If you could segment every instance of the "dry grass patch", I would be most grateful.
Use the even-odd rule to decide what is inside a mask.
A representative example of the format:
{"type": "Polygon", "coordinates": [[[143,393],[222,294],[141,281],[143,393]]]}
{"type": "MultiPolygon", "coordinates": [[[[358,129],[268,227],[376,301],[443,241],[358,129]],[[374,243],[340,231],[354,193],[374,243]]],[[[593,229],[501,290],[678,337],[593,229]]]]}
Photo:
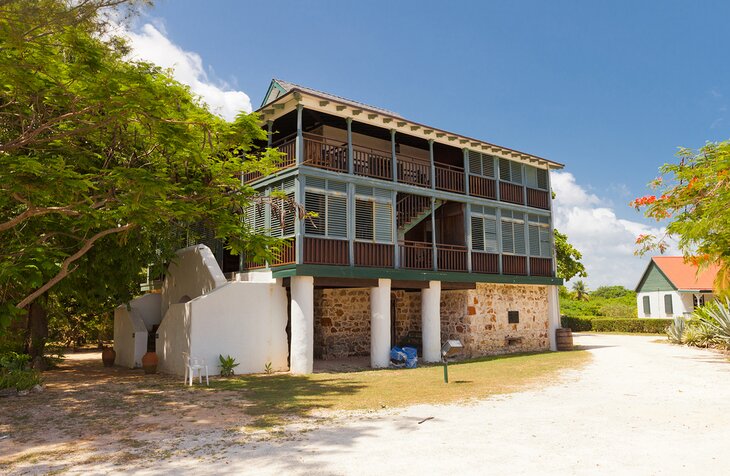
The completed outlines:
{"type": "Polygon", "coordinates": [[[212,381],[211,388],[240,392],[247,403],[243,411],[256,418],[252,426],[267,427],[279,424],[288,418],[306,416],[317,410],[368,410],[428,403],[445,403],[483,398],[493,395],[517,391],[548,380],[562,370],[581,366],[589,361],[590,355],[585,351],[535,353],[488,357],[449,365],[450,384],[443,383],[443,368],[439,365],[426,366],[415,369],[376,370],[342,373],[321,373],[303,376],[283,374],[246,376],[212,381]]]}

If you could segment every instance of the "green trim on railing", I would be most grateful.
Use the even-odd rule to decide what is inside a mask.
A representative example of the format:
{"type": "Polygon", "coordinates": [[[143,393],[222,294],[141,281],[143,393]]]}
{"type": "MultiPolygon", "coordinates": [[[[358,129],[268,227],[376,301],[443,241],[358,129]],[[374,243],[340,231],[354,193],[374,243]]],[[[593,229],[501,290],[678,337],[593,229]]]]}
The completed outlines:
{"type": "Polygon", "coordinates": [[[273,268],[272,273],[274,278],[280,278],[296,276],[303,276],[353,278],[364,278],[369,279],[386,278],[398,280],[436,281],[455,282],[478,282],[508,284],[557,285],[563,284],[563,280],[559,278],[531,276],[520,276],[483,274],[477,273],[447,272],[403,269],[320,265],[287,265],[273,268]]]}

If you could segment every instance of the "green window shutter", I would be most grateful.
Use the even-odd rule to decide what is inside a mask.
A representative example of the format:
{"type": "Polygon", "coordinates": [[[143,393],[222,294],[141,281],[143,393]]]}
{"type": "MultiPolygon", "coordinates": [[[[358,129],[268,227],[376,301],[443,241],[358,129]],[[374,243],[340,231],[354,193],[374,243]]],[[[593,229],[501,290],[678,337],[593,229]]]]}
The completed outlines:
{"type": "Polygon", "coordinates": [[[664,297],[664,302],[665,312],[668,316],[669,315],[673,314],[673,306],[672,295],[670,294],[665,294],[664,297]]]}
{"type": "Polygon", "coordinates": [[[514,254],[525,255],[526,253],[526,244],[525,229],[524,224],[514,223],[514,254]]]}
{"type": "Polygon", "coordinates": [[[497,222],[495,218],[484,217],[484,250],[491,253],[498,253],[497,226],[497,222]]]}
{"type": "Polygon", "coordinates": [[[327,224],[327,236],[345,238],[347,237],[347,197],[339,195],[329,195],[327,198],[327,210],[326,214],[327,224]]]}
{"type": "Polygon", "coordinates": [[[361,240],[373,240],[374,236],[373,223],[373,201],[357,199],[356,204],[355,217],[356,221],[355,226],[355,238],[361,240]]]}
{"type": "Polygon", "coordinates": [[[540,249],[540,231],[538,226],[534,225],[528,225],[529,250],[531,256],[541,256],[540,249]]]}
{"type": "Polygon", "coordinates": [[[479,175],[483,175],[482,164],[482,155],[478,152],[472,150],[468,150],[469,170],[471,174],[479,175]]]}
{"type": "Polygon", "coordinates": [[[644,296],[643,299],[643,310],[645,315],[651,315],[650,297],[648,296],[644,296]]]}
{"type": "Polygon", "coordinates": [[[502,248],[504,253],[515,253],[514,223],[513,222],[502,220],[502,248]]]}
{"type": "Polygon", "coordinates": [[[484,218],[479,216],[472,216],[471,219],[472,243],[472,249],[478,251],[485,251],[484,232],[484,218]]]}
{"type": "Polygon", "coordinates": [[[550,237],[550,231],[549,227],[540,227],[540,256],[547,258],[552,258],[552,245],[550,237]]]}
{"type": "Polygon", "coordinates": [[[325,223],[326,205],[326,198],[325,194],[311,191],[306,191],[305,196],[305,208],[307,212],[314,212],[319,216],[308,218],[306,220],[305,230],[306,234],[324,236],[326,233],[325,223]]]}
{"type": "Polygon", "coordinates": [[[512,176],[511,172],[512,172],[510,165],[510,160],[499,158],[499,164],[500,180],[510,182],[512,181],[512,176]]]}
{"type": "Polygon", "coordinates": [[[548,183],[548,171],[544,169],[537,169],[537,188],[543,190],[547,190],[548,188],[547,181],[548,183]]]}
{"type": "Polygon", "coordinates": [[[393,232],[392,227],[393,219],[392,204],[389,202],[374,202],[374,221],[375,231],[374,235],[375,241],[382,243],[393,243],[393,232]]]}
{"type": "Polygon", "coordinates": [[[529,187],[533,188],[537,188],[538,184],[537,171],[538,169],[532,166],[525,166],[525,184],[529,187]]]}

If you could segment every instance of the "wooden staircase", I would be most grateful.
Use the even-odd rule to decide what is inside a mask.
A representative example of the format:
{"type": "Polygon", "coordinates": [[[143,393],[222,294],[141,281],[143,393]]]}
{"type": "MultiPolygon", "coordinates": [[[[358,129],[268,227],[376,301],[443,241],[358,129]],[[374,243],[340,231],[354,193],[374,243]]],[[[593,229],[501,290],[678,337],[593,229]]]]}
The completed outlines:
{"type": "MultiPolygon", "coordinates": [[[[403,240],[406,233],[426,218],[431,214],[431,197],[409,194],[404,194],[396,203],[396,215],[399,240],[403,240]]],[[[435,200],[435,208],[440,207],[444,202],[440,200],[435,200]]]]}

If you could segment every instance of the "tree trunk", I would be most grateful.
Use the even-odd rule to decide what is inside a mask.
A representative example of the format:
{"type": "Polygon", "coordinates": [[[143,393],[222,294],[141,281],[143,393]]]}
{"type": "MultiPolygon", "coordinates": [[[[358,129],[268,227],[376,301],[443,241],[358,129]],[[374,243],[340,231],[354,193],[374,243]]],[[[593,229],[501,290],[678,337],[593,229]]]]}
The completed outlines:
{"type": "Polygon", "coordinates": [[[28,355],[30,355],[33,368],[40,370],[45,370],[44,349],[45,344],[48,337],[48,318],[46,308],[45,308],[47,299],[43,297],[31,303],[28,308],[26,351],[28,355]]]}

